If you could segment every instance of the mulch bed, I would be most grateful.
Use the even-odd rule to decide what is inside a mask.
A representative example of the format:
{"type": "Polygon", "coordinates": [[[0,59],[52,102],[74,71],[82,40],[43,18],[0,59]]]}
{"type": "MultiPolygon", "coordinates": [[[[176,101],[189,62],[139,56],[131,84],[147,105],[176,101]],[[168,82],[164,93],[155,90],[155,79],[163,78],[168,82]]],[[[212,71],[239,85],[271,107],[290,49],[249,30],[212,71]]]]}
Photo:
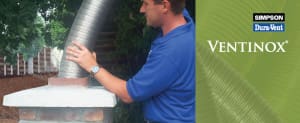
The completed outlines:
{"type": "Polygon", "coordinates": [[[54,76],[58,74],[56,73],[49,73],[45,74],[37,74],[21,76],[17,76],[1,77],[0,80],[0,123],[16,123],[18,120],[18,111],[16,108],[12,107],[6,107],[2,105],[3,96],[14,92],[22,90],[40,86],[45,85],[47,84],[48,78],[54,76]]]}

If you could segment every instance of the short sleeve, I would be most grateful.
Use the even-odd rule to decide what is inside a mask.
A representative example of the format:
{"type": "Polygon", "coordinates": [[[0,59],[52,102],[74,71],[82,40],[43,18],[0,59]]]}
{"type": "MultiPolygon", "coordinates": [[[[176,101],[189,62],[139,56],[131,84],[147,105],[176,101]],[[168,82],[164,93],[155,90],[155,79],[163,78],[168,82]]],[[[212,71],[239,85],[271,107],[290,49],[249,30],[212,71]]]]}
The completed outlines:
{"type": "Polygon", "coordinates": [[[162,55],[158,55],[152,54],[148,57],[147,61],[137,74],[127,81],[127,89],[130,96],[134,101],[143,101],[157,95],[170,87],[171,85],[176,79],[178,75],[177,69],[174,64],[169,57],[162,55]]]}

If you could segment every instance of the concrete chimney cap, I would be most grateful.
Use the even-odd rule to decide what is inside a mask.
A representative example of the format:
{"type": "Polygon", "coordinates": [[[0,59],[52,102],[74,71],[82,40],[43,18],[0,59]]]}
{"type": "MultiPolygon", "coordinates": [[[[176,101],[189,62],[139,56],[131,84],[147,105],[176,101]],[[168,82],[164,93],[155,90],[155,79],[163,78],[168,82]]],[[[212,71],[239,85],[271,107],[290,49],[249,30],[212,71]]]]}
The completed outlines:
{"type": "Polygon", "coordinates": [[[78,86],[52,86],[46,85],[48,86],[43,86],[35,88],[25,90],[17,92],[7,95],[4,96],[3,104],[4,106],[19,107],[104,107],[111,108],[115,106],[117,102],[116,103],[116,98],[115,94],[111,93],[101,86],[86,87],[78,86]]]}

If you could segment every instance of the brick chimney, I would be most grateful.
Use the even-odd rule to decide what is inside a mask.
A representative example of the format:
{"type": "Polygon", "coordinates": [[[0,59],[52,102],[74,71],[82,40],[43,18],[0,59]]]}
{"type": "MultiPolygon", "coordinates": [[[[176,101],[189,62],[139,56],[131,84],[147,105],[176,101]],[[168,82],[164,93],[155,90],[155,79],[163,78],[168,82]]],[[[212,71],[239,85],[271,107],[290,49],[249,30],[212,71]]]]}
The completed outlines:
{"type": "Polygon", "coordinates": [[[112,114],[113,108],[116,104],[116,99],[114,94],[106,90],[100,86],[87,87],[79,86],[54,86],[48,85],[17,92],[4,96],[3,104],[4,106],[17,107],[19,108],[19,123],[112,123],[112,114]]]}
{"type": "MultiPolygon", "coordinates": [[[[4,106],[17,107],[19,108],[19,123],[112,123],[112,109],[116,104],[116,98],[114,94],[108,91],[99,84],[97,85],[92,85],[88,78],[88,74],[76,64],[65,59],[65,51],[64,53],[58,77],[48,79],[48,85],[30,89],[17,92],[4,96],[3,103],[4,106]]],[[[112,0],[83,0],[83,1],[69,33],[66,43],[66,48],[70,43],[72,41],[78,41],[92,50],[95,42],[92,42],[98,33],[99,28],[98,26],[102,24],[101,19],[103,19],[104,10],[109,7],[103,8],[112,0]]]]}

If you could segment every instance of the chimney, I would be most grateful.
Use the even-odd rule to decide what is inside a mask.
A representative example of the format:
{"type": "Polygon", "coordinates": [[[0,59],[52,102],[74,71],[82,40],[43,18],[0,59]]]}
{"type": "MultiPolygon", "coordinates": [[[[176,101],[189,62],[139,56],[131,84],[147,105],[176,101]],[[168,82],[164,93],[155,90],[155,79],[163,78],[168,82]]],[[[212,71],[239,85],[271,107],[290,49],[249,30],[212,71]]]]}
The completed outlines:
{"type": "Polygon", "coordinates": [[[66,60],[65,53],[66,47],[73,41],[77,41],[83,44],[90,49],[93,49],[98,32],[102,25],[112,0],[83,0],[80,8],[77,14],[67,38],[64,52],[59,72],[58,77],[48,79],[48,85],[21,91],[10,94],[4,96],[3,102],[3,106],[18,107],[19,111],[19,123],[112,123],[112,109],[116,104],[116,98],[114,94],[108,91],[100,85],[96,86],[92,86],[89,81],[89,74],[82,69],[76,64],[66,60]]]}

